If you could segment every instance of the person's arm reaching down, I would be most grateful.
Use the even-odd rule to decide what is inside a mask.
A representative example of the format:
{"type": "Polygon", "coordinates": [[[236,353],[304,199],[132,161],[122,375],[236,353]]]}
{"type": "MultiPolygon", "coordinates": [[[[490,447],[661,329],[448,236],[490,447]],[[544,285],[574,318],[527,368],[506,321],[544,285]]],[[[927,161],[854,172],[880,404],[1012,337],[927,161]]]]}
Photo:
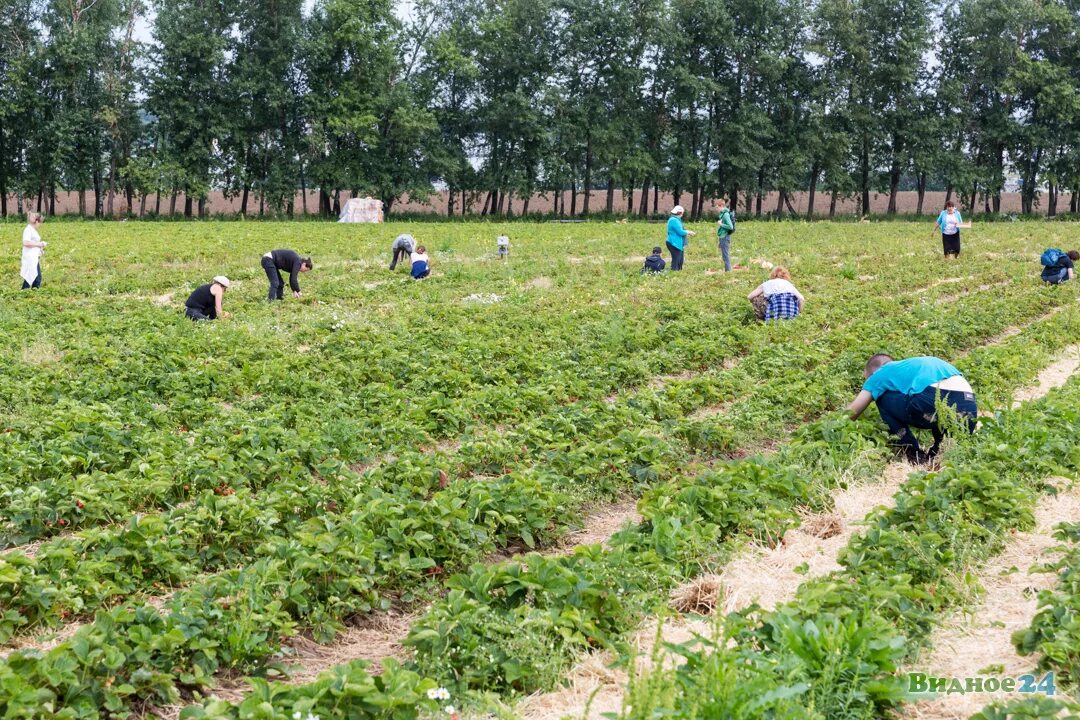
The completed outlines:
{"type": "Polygon", "coordinates": [[[290,273],[290,286],[295,297],[297,298],[301,297],[301,292],[298,280],[298,275],[301,270],[302,262],[299,258],[293,263],[290,273]]]}
{"type": "Polygon", "coordinates": [[[872,393],[862,389],[850,405],[848,409],[852,420],[857,420],[860,416],[867,408],[873,400],[872,393]]]}

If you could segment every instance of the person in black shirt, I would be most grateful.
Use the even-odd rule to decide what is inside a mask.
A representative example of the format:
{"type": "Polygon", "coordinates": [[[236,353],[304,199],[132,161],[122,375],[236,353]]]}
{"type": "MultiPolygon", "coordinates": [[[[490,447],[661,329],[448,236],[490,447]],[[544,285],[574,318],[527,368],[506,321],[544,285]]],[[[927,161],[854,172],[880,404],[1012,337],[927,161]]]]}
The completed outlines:
{"type": "Polygon", "coordinates": [[[1055,267],[1044,267],[1040,278],[1045,282],[1051,284],[1061,284],[1075,277],[1074,263],[1080,260],[1080,252],[1072,250],[1067,253],[1060,256],[1055,267]]]}
{"type": "Polygon", "coordinates": [[[665,268],[666,264],[664,259],[661,254],[661,248],[657,245],[653,250],[652,254],[646,258],[642,269],[641,274],[662,272],[665,268]]]}
{"type": "Polygon", "coordinates": [[[269,283],[268,301],[283,300],[284,284],[280,271],[288,271],[290,275],[289,281],[294,297],[301,298],[301,292],[298,282],[298,274],[312,270],[312,261],[310,257],[302,257],[293,250],[285,249],[280,249],[265,253],[262,259],[261,264],[268,277],[269,283]]]}
{"type": "Polygon", "coordinates": [[[186,301],[186,316],[194,321],[205,320],[211,320],[226,316],[222,309],[222,304],[225,291],[230,285],[229,279],[224,276],[215,276],[212,283],[201,285],[194,290],[186,301]]]}

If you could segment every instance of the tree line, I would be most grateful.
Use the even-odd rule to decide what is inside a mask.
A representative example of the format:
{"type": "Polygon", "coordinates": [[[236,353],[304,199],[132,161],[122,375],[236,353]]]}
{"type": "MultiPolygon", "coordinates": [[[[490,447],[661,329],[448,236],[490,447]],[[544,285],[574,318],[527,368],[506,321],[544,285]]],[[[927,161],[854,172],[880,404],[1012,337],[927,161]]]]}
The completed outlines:
{"type": "Polygon", "coordinates": [[[288,0],[0,0],[0,212],[54,211],[57,192],[74,192],[82,214],[114,215],[122,205],[135,213],[204,215],[212,189],[238,200],[242,215],[307,213],[307,190],[318,191],[318,212],[337,213],[345,193],[378,196],[389,212],[401,197],[425,198],[437,187],[448,192],[447,214],[515,215],[529,212],[532,197],[557,190],[555,211],[566,216],[605,212],[655,213],[661,191],[698,217],[711,197],[726,195],[740,212],[762,213],[765,195],[775,192],[776,213],[793,212],[791,192],[807,192],[809,215],[834,214],[838,200],[852,198],[868,213],[871,193],[885,192],[893,214],[899,190],[916,190],[921,214],[926,191],[942,189],[968,209],[997,213],[1007,176],[1019,176],[1023,211],[1057,214],[1059,195],[1070,193],[1069,211],[1076,212],[1080,172],[1080,0],[595,0],[420,0],[405,20],[396,17],[392,0],[288,0]]]}

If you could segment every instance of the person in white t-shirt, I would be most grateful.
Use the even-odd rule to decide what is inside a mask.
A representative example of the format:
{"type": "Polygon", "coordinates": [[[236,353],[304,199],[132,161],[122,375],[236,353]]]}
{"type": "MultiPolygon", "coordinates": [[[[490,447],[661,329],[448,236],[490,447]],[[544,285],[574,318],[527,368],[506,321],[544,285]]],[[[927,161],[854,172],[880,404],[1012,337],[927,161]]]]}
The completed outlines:
{"type": "Polygon", "coordinates": [[[945,258],[958,258],[961,250],[960,235],[960,229],[970,229],[971,224],[963,222],[962,217],[954,202],[949,199],[934,224],[940,231],[942,235],[943,250],[945,258]]]}
{"type": "Polygon", "coordinates": [[[414,252],[410,254],[411,266],[410,276],[415,280],[423,279],[430,275],[430,266],[429,259],[425,246],[419,244],[414,252]]]}
{"type": "Polygon", "coordinates": [[[765,321],[795,318],[800,314],[806,300],[790,281],[790,274],[787,269],[781,266],[777,266],[770,272],[770,278],[749,294],[747,298],[753,305],[757,319],[765,321]]]}
{"type": "Polygon", "coordinates": [[[47,243],[42,241],[38,229],[43,221],[43,216],[36,212],[30,212],[27,217],[28,223],[23,232],[22,241],[22,254],[20,274],[23,280],[22,289],[36,289],[40,287],[42,277],[40,260],[47,243]]]}

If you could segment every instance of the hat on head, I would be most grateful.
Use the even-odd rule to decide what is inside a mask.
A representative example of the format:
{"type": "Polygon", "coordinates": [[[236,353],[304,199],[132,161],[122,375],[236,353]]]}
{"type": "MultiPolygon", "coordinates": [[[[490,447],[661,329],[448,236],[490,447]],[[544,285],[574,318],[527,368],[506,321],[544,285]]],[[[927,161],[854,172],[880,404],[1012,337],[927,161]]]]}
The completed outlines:
{"type": "Polygon", "coordinates": [[[676,205],[670,211],[672,215],[676,215],[681,214],[685,211],[682,205],[676,205]]]}
{"type": "Polygon", "coordinates": [[[226,276],[220,275],[213,278],[213,282],[221,285],[226,288],[230,288],[230,280],[226,276]]]}
{"type": "Polygon", "coordinates": [[[654,246],[653,250],[653,254],[660,254],[662,249],[658,246],[654,246]]]}

